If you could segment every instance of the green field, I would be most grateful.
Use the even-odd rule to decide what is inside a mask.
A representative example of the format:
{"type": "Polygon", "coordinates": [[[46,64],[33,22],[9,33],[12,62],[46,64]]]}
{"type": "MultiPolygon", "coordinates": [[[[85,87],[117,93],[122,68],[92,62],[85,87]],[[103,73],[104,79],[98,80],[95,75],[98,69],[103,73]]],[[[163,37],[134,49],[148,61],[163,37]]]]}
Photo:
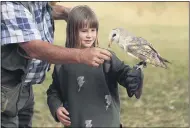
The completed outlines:
{"type": "MultiPolygon", "coordinates": [[[[101,47],[107,48],[108,40],[108,34],[112,28],[121,27],[125,28],[132,33],[138,36],[140,36],[151,42],[161,55],[162,56],[172,62],[168,70],[152,67],[150,64],[144,71],[144,87],[141,99],[129,98],[124,88],[120,86],[121,112],[121,120],[124,126],[133,127],[188,127],[189,106],[188,91],[188,60],[189,44],[188,46],[189,15],[188,2],[113,2],[72,2],[61,2],[60,4],[71,6],[86,4],[93,8],[97,15],[100,23],[99,36],[99,42],[101,47]]],[[[42,85],[35,85],[34,88],[36,105],[35,103],[35,112],[33,120],[33,127],[61,127],[61,124],[54,121],[50,113],[46,103],[46,90],[52,81],[51,76],[53,67],[52,65],[51,71],[47,73],[46,79],[42,85]]],[[[66,24],[64,21],[56,21],[55,44],[60,45],[64,45],[65,40],[66,24]]],[[[115,45],[112,45],[112,49],[121,60],[125,61],[126,64],[133,65],[137,63],[137,61],[124,53],[120,48],[115,45]]]]}

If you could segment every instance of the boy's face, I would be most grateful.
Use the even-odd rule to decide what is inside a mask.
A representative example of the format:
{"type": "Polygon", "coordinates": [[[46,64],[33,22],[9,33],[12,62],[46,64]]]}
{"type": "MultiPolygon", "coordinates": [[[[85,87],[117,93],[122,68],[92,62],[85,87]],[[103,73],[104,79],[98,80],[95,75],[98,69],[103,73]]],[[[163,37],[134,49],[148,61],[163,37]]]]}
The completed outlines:
{"type": "Polygon", "coordinates": [[[79,30],[79,40],[81,44],[82,49],[83,48],[87,48],[92,47],[92,46],[95,41],[97,37],[97,33],[96,28],[83,28],[79,30]]]}

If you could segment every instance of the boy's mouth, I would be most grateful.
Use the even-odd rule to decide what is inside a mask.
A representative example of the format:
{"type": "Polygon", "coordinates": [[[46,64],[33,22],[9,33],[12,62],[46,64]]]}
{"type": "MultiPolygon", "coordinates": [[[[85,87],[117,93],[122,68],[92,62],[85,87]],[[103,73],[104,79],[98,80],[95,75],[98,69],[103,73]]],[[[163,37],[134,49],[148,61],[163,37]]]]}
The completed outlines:
{"type": "Polygon", "coordinates": [[[85,40],[86,43],[91,43],[93,41],[91,40],[85,40]]]}

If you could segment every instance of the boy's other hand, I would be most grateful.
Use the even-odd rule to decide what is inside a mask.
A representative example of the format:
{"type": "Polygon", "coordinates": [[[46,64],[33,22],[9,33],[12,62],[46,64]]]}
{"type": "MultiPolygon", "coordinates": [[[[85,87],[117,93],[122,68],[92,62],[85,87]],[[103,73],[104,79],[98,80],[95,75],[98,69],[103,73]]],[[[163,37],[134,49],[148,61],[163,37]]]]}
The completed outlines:
{"type": "Polygon", "coordinates": [[[65,126],[70,126],[71,124],[70,119],[68,115],[69,115],[69,112],[63,107],[59,107],[56,112],[57,117],[60,122],[65,126]]]}

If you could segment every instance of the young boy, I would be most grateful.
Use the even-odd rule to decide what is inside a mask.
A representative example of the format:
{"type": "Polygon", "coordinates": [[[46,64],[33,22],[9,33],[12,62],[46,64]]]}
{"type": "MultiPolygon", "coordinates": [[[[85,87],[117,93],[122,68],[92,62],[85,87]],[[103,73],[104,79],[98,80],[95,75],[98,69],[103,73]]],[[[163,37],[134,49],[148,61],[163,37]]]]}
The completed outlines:
{"type": "MultiPolygon", "coordinates": [[[[106,62],[98,67],[93,67],[83,64],[70,64],[56,65],[53,74],[53,81],[48,90],[47,91],[48,98],[47,98],[49,107],[52,114],[56,121],[62,122],[65,126],[78,127],[120,127],[120,105],[117,82],[118,83],[127,89],[128,95],[132,96],[142,83],[143,79],[141,69],[137,70],[125,64],[117,58],[113,51],[111,61],[106,62]]],[[[66,47],[73,48],[84,48],[95,47],[98,43],[98,28],[99,24],[95,14],[88,6],[76,6],[70,11],[67,23],[67,28],[66,47]]],[[[95,63],[102,60],[95,59],[94,62],[95,63]]]]}

